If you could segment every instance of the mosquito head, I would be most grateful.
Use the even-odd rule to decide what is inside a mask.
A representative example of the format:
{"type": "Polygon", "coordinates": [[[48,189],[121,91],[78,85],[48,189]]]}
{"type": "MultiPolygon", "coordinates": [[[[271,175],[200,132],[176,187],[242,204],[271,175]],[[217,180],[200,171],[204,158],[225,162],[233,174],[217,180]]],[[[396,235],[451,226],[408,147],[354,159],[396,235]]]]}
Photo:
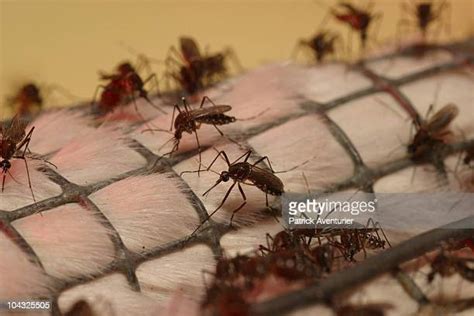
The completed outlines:
{"type": "Polygon", "coordinates": [[[225,182],[229,181],[230,177],[230,175],[228,171],[222,171],[220,175],[220,180],[224,182],[225,182]]]}
{"type": "Polygon", "coordinates": [[[117,68],[118,72],[123,76],[125,76],[129,74],[130,73],[136,72],[134,68],[130,63],[131,62],[125,61],[118,65],[117,68]]]}
{"type": "Polygon", "coordinates": [[[38,87],[38,86],[33,83],[28,83],[30,84],[26,84],[22,89],[23,93],[31,100],[34,102],[38,103],[42,103],[42,99],[40,95],[40,91],[38,87]]]}
{"type": "Polygon", "coordinates": [[[7,173],[8,171],[11,167],[11,163],[7,160],[4,160],[0,162],[0,168],[1,168],[3,173],[7,173]]]}

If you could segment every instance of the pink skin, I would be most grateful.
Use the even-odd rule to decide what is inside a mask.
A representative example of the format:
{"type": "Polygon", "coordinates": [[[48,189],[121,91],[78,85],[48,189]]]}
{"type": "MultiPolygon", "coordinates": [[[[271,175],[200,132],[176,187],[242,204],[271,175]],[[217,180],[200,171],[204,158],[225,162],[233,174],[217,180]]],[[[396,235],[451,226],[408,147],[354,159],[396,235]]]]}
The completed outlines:
{"type": "MultiPolygon", "coordinates": [[[[200,175],[183,175],[184,182],[168,177],[168,173],[135,176],[108,186],[90,196],[118,232],[129,249],[139,254],[185,236],[193,230],[199,221],[192,205],[183,196],[187,184],[209,211],[221,202],[229,183],[219,185],[206,197],[201,196],[216,180],[217,174],[204,172],[200,175]]],[[[106,126],[94,128],[90,117],[63,111],[42,114],[32,125],[36,126],[31,145],[31,150],[43,154],[52,153],[50,160],[58,166],[57,172],[77,184],[86,185],[111,178],[146,165],[145,159],[128,146],[127,138],[135,139],[155,153],[172,136],[164,132],[141,133],[147,126],[134,127],[129,134],[128,121],[106,121],[106,126]]],[[[320,102],[329,101],[370,85],[370,81],[336,63],[310,68],[290,64],[280,64],[260,68],[212,90],[208,94],[218,104],[230,104],[233,108],[231,114],[238,118],[254,117],[269,107],[267,112],[252,120],[235,122],[221,129],[231,137],[266,123],[276,123],[281,117],[302,113],[299,103],[303,97],[320,102]]],[[[59,300],[60,309],[64,312],[78,299],[85,297],[96,305],[111,305],[113,310],[132,313],[139,306],[144,315],[195,314],[204,291],[201,273],[203,269],[212,271],[214,266],[213,254],[207,245],[200,245],[149,259],[137,267],[136,273],[141,286],[142,293],[133,292],[122,275],[114,273],[63,292],[59,300]]],[[[30,244],[41,259],[47,272],[63,279],[88,276],[101,271],[115,256],[109,232],[88,210],[76,204],[70,204],[16,221],[12,224],[30,244]]],[[[315,114],[288,121],[247,140],[260,155],[268,155],[275,170],[285,170],[310,159],[307,164],[293,171],[279,175],[288,190],[302,192],[307,190],[302,173],[308,178],[310,189],[314,190],[345,178],[352,172],[352,164],[340,145],[334,139],[321,117],[315,114]]],[[[376,95],[386,102],[391,109],[379,104],[373,96],[362,98],[328,112],[329,117],[340,125],[349,135],[367,164],[372,167],[403,156],[403,140],[408,141],[409,123],[404,120],[405,115],[387,95],[376,95]]],[[[56,286],[41,270],[30,263],[16,245],[0,233],[0,285],[0,296],[47,295],[56,286]]],[[[243,186],[248,203],[236,216],[234,223],[239,229],[226,234],[220,241],[226,254],[244,253],[265,243],[265,233],[280,231],[282,227],[272,219],[264,216],[261,210],[265,205],[265,194],[255,187],[243,186]]],[[[473,117],[469,80],[466,76],[451,73],[403,86],[404,91],[422,115],[432,101],[437,79],[443,79],[437,105],[443,106],[448,101],[456,103],[462,114],[456,120],[454,126],[464,130],[468,138],[473,136],[474,130],[469,124],[473,117]]],[[[390,276],[385,276],[371,286],[359,290],[349,298],[352,303],[394,301],[400,315],[414,313],[417,307],[390,276]],[[396,304],[402,299],[408,304],[396,304]]],[[[376,191],[407,191],[432,190],[434,174],[428,169],[418,167],[413,183],[410,168],[380,180],[375,185],[376,191]]],[[[0,204],[1,210],[12,210],[31,203],[31,197],[25,181],[23,161],[13,160],[11,171],[20,184],[8,179],[0,204]]],[[[198,132],[202,146],[213,145],[226,151],[232,160],[245,151],[220,136],[212,126],[203,126],[198,132]]],[[[61,194],[60,189],[37,170],[39,162],[29,162],[33,188],[38,201],[61,194]]],[[[151,125],[169,130],[171,114],[163,115],[139,101],[139,108],[151,125]]],[[[229,197],[224,206],[212,219],[227,224],[233,208],[242,202],[237,189],[229,197]]],[[[270,278],[258,286],[253,301],[275,295],[275,284],[292,287],[270,278]]],[[[177,173],[198,168],[197,156],[184,160],[172,168],[177,173]]],[[[180,146],[180,153],[196,149],[195,137],[184,133],[180,146]]],[[[456,296],[466,284],[454,279],[445,282],[442,287],[445,292],[450,289],[456,296]]],[[[393,69],[406,69],[420,65],[417,60],[396,59],[393,69]]],[[[216,155],[215,150],[209,149],[202,152],[202,162],[207,165],[216,155]]],[[[123,108],[127,120],[135,113],[132,104],[123,108]]],[[[220,158],[212,169],[220,173],[226,166],[220,158]]],[[[393,244],[412,235],[395,234],[393,244]]],[[[325,307],[316,307],[319,316],[330,312],[325,307]]],[[[454,170],[455,160],[448,163],[454,170]]]]}
{"type": "Polygon", "coordinates": [[[23,252],[9,239],[2,233],[0,233],[0,249],[2,250],[2,254],[8,253],[8,256],[2,255],[0,262],[0,281],[2,285],[0,288],[0,297],[19,297],[28,298],[37,295],[48,295],[54,287],[54,283],[52,279],[46,276],[42,270],[29,261],[27,255],[23,252]]]}
{"type": "Polygon", "coordinates": [[[65,110],[58,110],[44,113],[34,120],[27,128],[28,129],[35,125],[35,130],[29,146],[31,151],[40,154],[48,154],[58,150],[61,148],[73,139],[91,132],[95,129],[92,126],[93,120],[79,112],[73,112],[65,110]]]}
{"type": "Polygon", "coordinates": [[[68,279],[91,273],[96,273],[106,266],[114,258],[114,250],[107,231],[94,217],[91,212],[76,204],[68,204],[42,214],[43,216],[37,214],[14,222],[14,226],[34,249],[42,261],[46,271],[56,277],[68,279]],[[78,252],[83,255],[77,257],[78,252]]]}
{"type": "Polygon", "coordinates": [[[129,249],[138,253],[149,250],[158,244],[163,244],[188,235],[199,222],[194,209],[183,193],[178,180],[171,178],[169,173],[133,177],[115,183],[91,195],[92,200],[104,213],[122,237],[124,243],[129,249]],[[182,213],[190,214],[183,218],[182,213]],[[137,188],[137,190],[130,190],[130,188],[137,188]]]}
{"type": "Polygon", "coordinates": [[[122,133],[112,128],[103,127],[81,136],[73,139],[52,157],[50,161],[55,164],[63,176],[75,183],[85,185],[108,179],[111,177],[145,166],[145,160],[137,153],[128,147],[122,133]]]}

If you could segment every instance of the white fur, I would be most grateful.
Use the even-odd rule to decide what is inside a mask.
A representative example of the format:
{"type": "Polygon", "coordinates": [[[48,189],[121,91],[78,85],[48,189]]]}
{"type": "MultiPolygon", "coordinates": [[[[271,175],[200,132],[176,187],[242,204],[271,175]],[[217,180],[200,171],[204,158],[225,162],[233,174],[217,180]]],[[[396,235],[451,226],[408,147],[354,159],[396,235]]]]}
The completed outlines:
{"type": "Polygon", "coordinates": [[[47,295],[54,290],[55,284],[52,279],[45,275],[41,268],[33,264],[29,259],[27,255],[4,234],[0,233],[0,291],[0,300],[15,299],[28,299],[32,297],[43,295],[47,295]]]}
{"type": "Polygon", "coordinates": [[[385,77],[395,79],[436,66],[448,62],[452,60],[452,56],[446,51],[439,50],[437,51],[426,52],[425,56],[421,57],[412,57],[408,56],[400,57],[394,57],[390,59],[383,59],[367,63],[368,68],[376,73],[385,77]]]}
{"type": "Polygon", "coordinates": [[[330,111],[329,115],[333,121],[341,127],[348,136],[361,156],[364,161],[368,166],[375,167],[381,163],[406,156],[406,145],[409,141],[410,123],[407,116],[398,104],[389,96],[385,94],[380,93],[355,100],[330,111]]]}
{"type": "Polygon", "coordinates": [[[51,162],[57,166],[60,173],[69,180],[77,184],[84,185],[90,184],[107,179],[138,168],[145,166],[145,159],[133,150],[127,146],[127,142],[119,131],[108,128],[100,128],[87,134],[76,138],[63,147],[51,158],[51,162]]]}
{"type": "Polygon", "coordinates": [[[290,79],[296,68],[295,66],[287,63],[279,63],[281,64],[268,65],[257,69],[240,78],[230,85],[230,89],[228,93],[215,98],[216,104],[227,104],[232,106],[232,111],[227,113],[237,118],[237,122],[227,125],[223,130],[229,130],[233,133],[244,134],[250,128],[277,121],[279,119],[292,114],[301,113],[300,104],[301,98],[298,94],[299,90],[298,83],[291,80],[290,79]],[[256,118],[247,120],[238,120],[250,118],[256,116],[256,118]]]}
{"type": "Polygon", "coordinates": [[[275,171],[286,171],[298,166],[295,170],[276,175],[285,183],[285,192],[307,192],[308,189],[304,181],[303,172],[308,180],[310,189],[319,189],[329,184],[344,180],[353,174],[353,164],[341,146],[330,133],[327,126],[319,116],[314,114],[291,121],[267,131],[249,140],[249,144],[262,156],[268,156],[275,171]]]}
{"type": "Polygon", "coordinates": [[[33,126],[35,127],[30,144],[30,150],[33,152],[44,155],[58,150],[75,138],[93,132],[94,129],[91,118],[78,111],[64,110],[58,110],[44,113],[34,120],[27,129],[33,126]]]}
{"type": "Polygon", "coordinates": [[[64,279],[69,279],[99,272],[115,258],[114,249],[107,229],[93,216],[91,211],[76,204],[67,204],[49,211],[34,215],[15,221],[13,225],[33,248],[41,260],[46,270],[50,275],[64,279]]]}
{"type": "Polygon", "coordinates": [[[168,298],[172,296],[177,289],[182,292],[184,296],[196,302],[199,302],[205,290],[204,279],[210,280],[210,275],[203,273],[204,270],[214,272],[214,259],[211,251],[207,246],[197,245],[179,252],[174,252],[158,259],[153,259],[142,264],[138,268],[136,272],[142,288],[143,293],[159,302],[166,302],[168,298]]]}
{"type": "Polygon", "coordinates": [[[287,76],[286,80],[293,82],[294,85],[298,87],[298,93],[308,99],[320,102],[328,102],[351,93],[371,86],[371,81],[358,73],[347,69],[345,65],[338,63],[333,64],[325,64],[318,67],[300,67],[292,73],[287,76]]]}
{"type": "Polygon", "coordinates": [[[125,244],[129,249],[138,253],[185,236],[192,232],[199,222],[196,212],[184,192],[179,180],[167,174],[152,174],[154,175],[132,177],[115,183],[93,194],[91,198],[103,212],[120,234],[125,244]]]}
{"type": "MultiPolygon", "coordinates": [[[[138,109],[138,113],[137,111],[133,102],[133,101],[126,105],[122,105],[118,106],[108,113],[104,115],[101,121],[109,123],[135,123],[140,121],[144,119],[150,119],[164,114],[157,109],[156,109],[151,105],[143,98],[136,98],[136,105],[138,109]]],[[[170,108],[161,99],[157,98],[150,98],[154,105],[161,108],[164,112],[169,112],[170,108]]]]}

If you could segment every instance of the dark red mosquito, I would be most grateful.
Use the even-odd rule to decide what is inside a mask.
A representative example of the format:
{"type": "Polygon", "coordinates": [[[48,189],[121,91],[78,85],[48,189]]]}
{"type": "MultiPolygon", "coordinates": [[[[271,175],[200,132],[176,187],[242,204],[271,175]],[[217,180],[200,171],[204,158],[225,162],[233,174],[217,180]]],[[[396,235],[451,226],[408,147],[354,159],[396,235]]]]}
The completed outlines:
{"type": "Polygon", "coordinates": [[[259,251],[264,255],[268,253],[272,253],[277,252],[281,250],[285,250],[299,248],[304,244],[304,239],[299,236],[297,236],[288,230],[284,230],[279,232],[273,236],[267,233],[266,236],[266,240],[267,246],[259,245],[259,251]]]}
{"type": "Polygon", "coordinates": [[[237,255],[236,257],[230,258],[224,258],[226,257],[221,258],[217,261],[214,275],[216,279],[220,282],[232,282],[239,278],[242,272],[242,267],[249,258],[248,256],[244,255],[237,255]]]}
{"type": "MultiPolygon", "coordinates": [[[[416,133],[411,142],[406,149],[414,161],[424,160],[427,154],[429,154],[433,148],[446,142],[446,137],[453,133],[448,128],[451,122],[457,117],[459,110],[457,106],[453,104],[447,104],[427,120],[419,120],[418,122],[414,122],[416,133]]],[[[429,112],[431,112],[432,108],[431,106],[429,112]]]]}
{"type": "Polygon", "coordinates": [[[310,258],[315,262],[317,266],[321,268],[323,273],[330,273],[333,269],[333,264],[336,257],[337,248],[330,244],[331,243],[327,243],[322,245],[317,246],[310,249],[310,258]]]}
{"type": "Polygon", "coordinates": [[[380,13],[375,14],[371,13],[372,8],[374,3],[370,2],[367,7],[368,8],[363,9],[357,8],[353,5],[349,3],[345,2],[341,2],[337,5],[337,9],[332,9],[331,12],[334,17],[339,21],[348,25],[355,31],[359,33],[360,37],[361,45],[362,49],[365,49],[367,45],[368,35],[368,31],[369,27],[374,20],[378,20],[382,18],[382,14],[380,13]]]}
{"type": "Polygon", "coordinates": [[[266,262],[268,273],[272,274],[277,277],[290,281],[310,281],[321,277],[321,269],[315,264],[314,260],[300,249],[292,249],[290,250],[281,250],[277,252],[268,254],[270,255],[264,257],[266,262]]]}
{"type": "Polygon", "coordinates": [[[262,257],[253,255],[239,255],[232,258],[220,258],[217,262],[215,270],[215,273],[211,273],[214,277],[214,283],[233,284],[246,289],[250,289],[253,287],[256,280],[261,279],[265,276],[267,271],[265,263],[262,257]]]}
{"type": "Polygon", "coordinates": [[[16,108],[15,113],[20,116],[28,115],[32,113],[33,107],[37,106],[40,110],[43,105],[43,98],[39,86],[34,83],[30,82],[22,86],[16,94],[12,97],[8,98],[8,103],[12,108],[16,108]]]}
{"type": "Polygon", "coordinates": [[[378,236],[374,236],[372,233],[376,230],[364,230],[352,229],[350,230],[344,230],[340,235],[340,241],[335,243],[342,251],[345,258],[349,261],[355,261],[354,256],[361,251],[363,251],[366,257],[366,249],[374,249],[385,248],[385,240],[383,240],[378,236]]]}
{"type": "Polygon", "coordinates": [[[340,35],[329,31],[324,30],[319,32],[309,39],[300,39],[297,44],[294,51],[293,56],[297,57],[296,56],[298,51],[302,48],[309,48],[314,55],[314,59],[318,62],[322,62],[328,55],[336,53],[336,44],[342,44],[340,35]]]}
{"type": "MultiPolygon", "coordinates": [[[[410,19],[404,18],[401,19],[398,24],[398,29],[400,33],[401,26],[407,25],[411,25],[415,23],[421,33],[424,40],[426,40],[427,35],[429,27],[437,21],[441,20],[442,14],[451,8],[450,3],[446,0],[439,1],[439,3],[435,0],[426,0],[422,1],[410,1],[402,3],[402,11],[410,16],[415,18],[416,22],[411,21],[410,19]]],[[[442,26],[440,21],[440,26],[442,26]]]]}
{"type": "Polygon", "coordinates": [[[156,81],[156,74],[152,74],[144,80],[140,76],[129,62],[122,62],[117,68],[117,72],[112,74],[101,73],[100,76],[102,80],[108,80],[109,82],[105,85],[99,85],[96,89],[93,99],[92,104],[96,104],[97,93],[103,88],[98,105],[99,113],[104,114],[109,112],[131,99],[138,114],[141,116],[136,103],[136,96],[143,98],[153,107],[161,112],[166,114],[166,112],[152,102],[148,95],[148,91],[143,87],[154,78],[156,81]]]}
{"type": "Polygon", "coordinates": [[[10,123],[6,123],[1,127],[0,154],[2,160],[0,163],[0,167],[3,174],[2,185],[2,193],[4,190],[6,175],[10,173],[11,164],[10,160],[15,159],[21,159],[25,162],[25,166],[27,173],[29,187],[34,201],[36,202],[32,187],[26,155],[28,148],[35,127],[31,128],[28,133],[24,132],[27,125],[27,121],[20,120],[17,114],[11,121],[10,123]]]}
{"type": "Polygon", "coordinates": [[[446,253],[443,251],[435,257],[431,263],[431,272],[427,275],[427,279],[430,284],[438,273],[442,277],[448,277],[456,273],[458,273],[461,277],[470,282],[474,282],[474,259],[470,258],[465,258],[453,256],[446,253]]]}
{"type": "Polygon", "coordinates": [[[306,256],[311,261],[311,265],[314,273],[319,276],[323,273],[329,273],[332,269],[336,251],[337,248],[328,243],[316,245],[311,245],[311,238],[316,237],[319,230],[312,230],[315,234],[311,234],[310,239],[306,240],[309,230],[302,230],[298,229],[293,231],[284,230],[278,233],[273,238],[267,233],[267,247],[260,245],[259,248],[263,255],[267,254],[273,254],[277,256],[280,251],[285,251],[292,250],[306,256]]]}
{"type": "MultiPolygon", "coordinates": [[[[194,134],[198,148],[199,162],[201,166],[201,147],[197,131],[201,126],[203,124],[212,125],[218,131],[221,136],[225,136],[223,132],[218,127],[218,125],[224,125],[232,123],[236,121],[235,117],[224,114],[233,108],[229,105],[216,105],[209,97],[204,96],[198,109],[191,109],[183,96],[182,100],[183,108],[181,109],[178,104],[174,106],[170,130],[171,133],[174,125],[174,136],[170,141],[175,141],[172,150],[167,154],[171,155],[178,150],[181,138],[183,133],[194,134]],[[204,107],[207,100],[212,106],[208,107],[204,107]],[[178,114],[175,119],[176,110],[178,114]]],[[[164,131],[159,129],[149,129],[144,131],[144,132],[149,130],[164,131]]],[[[168,140],[162,147],[166,145],[169,141],[168,140]]]]}
{"type": "Polygon", "coordinates": [[[100,79],[105,80],[111,80],[125,77],[126,76],[130,73],[135,73],[137,72],[134,66],[128,61],[123,61],[117,65],[114,73],[108,73],[101,71],[99,71],[99,73],[100,79]]]}
{"type": "Polygon", "coordinates": [[[205,312],[203,314],[229,316],[243,316],[250,315],[250,306],[244,296],[244,292],[242,288],[224,283],[213,283],[210,288],[207,289],[206,294],[201,304],[201,309],[205,312]]]}

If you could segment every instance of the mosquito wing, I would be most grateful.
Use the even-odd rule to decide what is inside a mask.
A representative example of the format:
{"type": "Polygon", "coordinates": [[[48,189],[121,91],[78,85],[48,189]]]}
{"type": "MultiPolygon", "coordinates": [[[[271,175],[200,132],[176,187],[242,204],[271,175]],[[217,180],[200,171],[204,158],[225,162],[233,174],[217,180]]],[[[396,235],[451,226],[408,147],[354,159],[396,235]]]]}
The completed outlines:
{"type": "Polygon", "coordinates": [[[267,192],[274,195],[281,195],[284,190],[284,186],[281,180],[274,174],[269,170],[253,166],[249,180],[253,183],[258,187],[265,187],[267,192]]]}
{"type": "Polygon", "coordinates": [[[233,108],[229,105],[217,105],[215,106],[191,110],[190,113],[194,119],[198,119],[205,116],[211,115],[222,114],[231,110],[233,108]]]}
{"type": "Polygon", "coordinates": [[[201,54],[198,46],[195,40],[189,37],[181,37],[180,40],[180,46],[181,52],[185,60],[189,62],[190,61],[196,60],[201,58],[201,54]]]}
{"type": "Polygon", "coordinates": [[[19,117],[15,115],[11,121],[8,127],[3,126],[2,129],[2,139],[7,139],[14,143],[19,143],[25,136],[25,129],[27,125],[27,122],[23,120],[19,119],[19,117]]]}
{"type": "Polygon", "coordinates": [[[427,124],[427,129],[432,132],[442,131],[444,129],[448,127],[448,126],[454,119],[458,115],[459,111],[457,106],[453,104],[448,104],[442,108],[432,116],[429,120],[427,124]]]}

